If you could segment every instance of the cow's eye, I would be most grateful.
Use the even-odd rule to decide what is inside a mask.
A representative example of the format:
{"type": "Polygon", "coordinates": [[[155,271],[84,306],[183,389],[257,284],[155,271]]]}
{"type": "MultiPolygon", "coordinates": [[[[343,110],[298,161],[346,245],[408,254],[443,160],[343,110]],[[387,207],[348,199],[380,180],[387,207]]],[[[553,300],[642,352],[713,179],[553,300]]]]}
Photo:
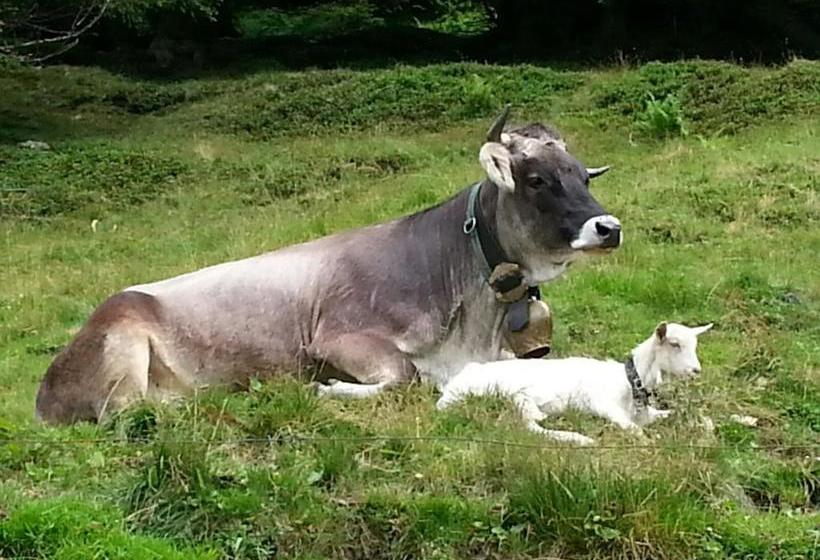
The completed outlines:
{"type": "Polygon", "coordinates": [[[534,175],[529,178],[529,183],[531,187],[536,188],[540,188],[544,186],[545,182],[542,177],[538,176],[539,175],[534,175]]]}

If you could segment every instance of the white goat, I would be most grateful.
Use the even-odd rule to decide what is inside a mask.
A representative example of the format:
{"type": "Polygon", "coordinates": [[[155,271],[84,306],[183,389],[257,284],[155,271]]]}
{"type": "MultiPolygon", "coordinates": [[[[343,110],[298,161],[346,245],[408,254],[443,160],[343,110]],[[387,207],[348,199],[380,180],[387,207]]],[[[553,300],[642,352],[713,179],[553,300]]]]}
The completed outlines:
{"type": "Polygon", "coordinates": [[[652,335],[631,352],[631,358],[624,364],[618,362],[575,357],[563,359],[514,359],[483,363],[469,363],[445,386],[436,408],[444,409],[470,395],[498,394],[510,397],[520,409],[529,429],[560,441],[586,445],[594,443],[593,439],[574,432],[545,429],[537,423],[549,415],[561,413],[568,408],[574,408],[609,420],[622,428],[641,432],[641,427],[671,415],[671,410],[662,411],[648,405],[648,392],[662,383],[662,373],[690,377],[698,375],[702,369],[696,353],[697,337],[711,328],[713,324],[692,328],[679,324],[663,322],[659,324],[652,335]]]}

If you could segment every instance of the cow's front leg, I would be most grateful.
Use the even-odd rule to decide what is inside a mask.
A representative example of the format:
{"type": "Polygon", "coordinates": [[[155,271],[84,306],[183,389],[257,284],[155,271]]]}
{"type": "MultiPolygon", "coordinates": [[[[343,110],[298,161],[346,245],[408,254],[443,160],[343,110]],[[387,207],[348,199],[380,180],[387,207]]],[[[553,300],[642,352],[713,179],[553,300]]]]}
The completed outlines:
{"type": "Polygon", "coordinates": [[[386,389],[411,381],[416,373],[415,367],[392,343],[378,336],[366,334],[347,334],[340,336],[329,342],[317,342],[310,352],[312,358],[322,366],[328,366],[358,382],[351,382],[329,379],[327,385],[318,385],[319,395],[355,398],[365,398],[377,394],[386,389]]]}

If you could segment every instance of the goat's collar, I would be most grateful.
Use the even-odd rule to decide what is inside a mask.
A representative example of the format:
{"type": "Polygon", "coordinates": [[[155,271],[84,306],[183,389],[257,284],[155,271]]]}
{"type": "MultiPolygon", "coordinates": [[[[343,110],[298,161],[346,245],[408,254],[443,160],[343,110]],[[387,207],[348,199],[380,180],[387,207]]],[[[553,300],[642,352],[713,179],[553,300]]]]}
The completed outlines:
{"type": "Polygon", "coordinates": [[[646,388],[636,368],[633,356],[631,354],[624,364],[626,377],[630,385],[633,399],[636,405],[640,409],[645,409],[649,404],[649,400],[651,393],[646,388]]]}

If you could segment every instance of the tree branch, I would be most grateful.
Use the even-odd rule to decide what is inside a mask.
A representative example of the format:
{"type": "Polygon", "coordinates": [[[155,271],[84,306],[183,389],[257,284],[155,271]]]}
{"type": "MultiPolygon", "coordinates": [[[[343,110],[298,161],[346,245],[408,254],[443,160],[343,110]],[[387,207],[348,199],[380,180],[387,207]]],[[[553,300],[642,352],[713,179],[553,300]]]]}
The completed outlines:
{"type": "Polygon", "coordinates": [[[99,7],[96,2],[91,3],[86,7],[81,7],[75,15],[70,28],[64,31],[51,29],[35,21],[48,21],[48,18],[43,18],[41,14],[30,12],[27,20],[20,23],[18,27],[28,27],[44,33],[51,34],[55,36],[30,40],[10,45],[0,46],[0,52],[13,53],[18,52],[23,49],[30,49],[50,45],[65,43],[56,51],[36,60],[44,60],[62,54],[77,44],[81,36],[97,24],[104,15],[112,0],[103,0],[99,7]]]}

